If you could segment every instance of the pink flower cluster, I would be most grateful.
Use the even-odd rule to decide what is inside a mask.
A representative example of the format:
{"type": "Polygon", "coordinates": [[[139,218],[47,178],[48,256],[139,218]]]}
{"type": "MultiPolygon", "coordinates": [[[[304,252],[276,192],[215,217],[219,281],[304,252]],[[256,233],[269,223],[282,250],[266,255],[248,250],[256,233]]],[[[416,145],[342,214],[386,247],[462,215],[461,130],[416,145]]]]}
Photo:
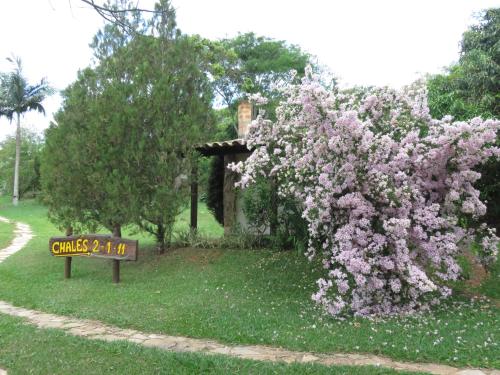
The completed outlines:
{"type": "Polygon", "coordinates": [[[363,316],[408,313],[427,308],[452,293],[446,284],[461,275],[456,255],[473,239],[482,245],[483,259],[492,260],[497,256],[498,240],[493,231],[485,226],[465,227],[464,223],[475,223],[486,211],[473,184],[481,175],[472,169],[491,157],[499,157],[500,150],[493,146],[500,121],[476,118],[468,122],[453,122],[449,116],[441,120],[432,119],[429,114],[425,87],[416,85],[400,92],[389,89],[374,89],[367,92],[355,91],[335,93],[327,91],[309,70],[301,84],[290,86],[285,90],[285,99],[277,110],[277,121],[272,123],[259,116],[251,125],[247,143],[256,150],[246,161],[231,165],[231,169],[241,174],[240,186],[251,184],[259,174],[278,178],[280,195],[294,198],[303,205],[303,217],[307,220],[309,236],[308,258],[321,257],[325,276],[318,281],[318,291],[311,297],[333,315],[352,313],[363,316]]]}

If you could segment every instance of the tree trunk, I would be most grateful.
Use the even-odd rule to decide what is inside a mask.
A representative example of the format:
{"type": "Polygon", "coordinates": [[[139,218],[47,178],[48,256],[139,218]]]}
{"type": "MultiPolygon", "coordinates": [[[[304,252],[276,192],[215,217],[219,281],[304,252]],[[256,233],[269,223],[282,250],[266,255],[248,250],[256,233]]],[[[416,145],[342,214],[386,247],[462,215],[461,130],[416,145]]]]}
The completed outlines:
{"type": "Polygon", "coordinates": [[[191,201],[190,210],[191,208],[190,226],[191,230],[196,231],[197,229],[198,204],[198,176],[197,178],[198,171],[198,167],[197,165],[198,161],[195,155],[192,168],[191,174],[192,172],[191,179],[191,201]]]}
{"type": "Polygon", "coordinates": [[[166,232],[164,227],[162,224],[158,224],[157,227],[156,235],[158,250],[159,254],[164,254],[166,249],[165,232],[166,232]]]}
{"type": "MultiPolygon", "coordinates": [[[[120,281],[120,260],[116,259],[112,259],[113,280],[113,283],[119,283],[120,281]]],[[[113,228],[112,233],[113,237],[121,237],[121,224],[113,224],[112,227],[113,228]]]]}
{"type": "Polygon", "coordinates": [[[17,113],[17,117],[16,138],[16,153],[15,160],[14,175],[13,198],[13,205],[17,206],[19,198],[19,173],[20,159],[21,137],[20,119],[20,115],[21,114],[17,113]]]}
{"type": "Polygon", "coordinates": [[[113,226],[113,230],[112,235],[115,237],[121,237],[121,225],[119,224],[114,224],[113,226]]]}

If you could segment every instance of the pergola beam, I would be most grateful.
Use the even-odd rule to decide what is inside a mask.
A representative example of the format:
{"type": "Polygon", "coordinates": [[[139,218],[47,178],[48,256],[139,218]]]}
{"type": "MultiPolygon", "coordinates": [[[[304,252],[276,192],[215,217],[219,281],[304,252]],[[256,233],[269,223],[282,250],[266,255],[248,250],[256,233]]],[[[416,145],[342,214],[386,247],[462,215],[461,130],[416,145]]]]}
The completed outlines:
{"type": "Polygon", "coordinates": [[[198,175],[197,177],[198,171],[198,160],[195,156],[191,172],[191,198],[190,227],[192,231],[197,231],[198,213],[198,175]]]}

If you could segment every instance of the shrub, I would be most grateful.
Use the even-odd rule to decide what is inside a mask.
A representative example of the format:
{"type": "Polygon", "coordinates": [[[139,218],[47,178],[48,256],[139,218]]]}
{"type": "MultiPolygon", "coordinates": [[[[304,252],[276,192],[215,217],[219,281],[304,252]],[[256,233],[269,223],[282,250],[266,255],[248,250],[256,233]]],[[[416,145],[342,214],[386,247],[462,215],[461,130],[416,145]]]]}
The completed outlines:
{"type": "Polygon", "coordinates": [[[230,234],[217,238],[215,238],[197,231],[187,230],[177,232],[175,236],[175,246],[180,247],[190,247],[206,249],[212,248],[240,250],[259,249],[269,247],[269,241],[267,237],[260,236],[250,232],[241,230],[242,229],[236,226],[230,234]]]}
{"type": "Polygon", "coordinates": [[[276,200],[274,207],[277,207],[277,223],[275,233],[272,233],[269,240],[271,246],[278,249],[304,249],[307,242],[307,223],[302,217],[302,210],[300,205],[295,199],[287,197],[278,197],[273,191],[272,185],[267,178],[259,177],[256,182],[240,192],[243,197],[243,211],[251,228],[253,233],[264,235],[264,229],[271,227],[273,205],[271,201],[276,200]]]}
{"type": "Polygon", "coordinates": [[[309,238],[307,253],[309,258],[321,257],[325,276],[318,280],[318,291],[311,297],[334,315],[351,312],[357,315],[408,313],[427,308],[450,295],[451,291],[446,283],[459,277],[460,269],[457,260],[461,244],[476,238],[482,245],[480,255],[486,263],[496,257],[498,239],[492,230],[478,222],[487,210],[473,184],[481,177],[474,168],[500,153],[493,145],[500,122],[476,118],[468,122],[451,122],[449,116],[440,121],[430,118],[423,86],[414,85],[401,93],[387,88],[335,93],[326,91],[310,71],[300,84],[289,86],[285,93],[285,99],[277,110],[277,120],[273,123],[260,117],[251,124],[248,145],[256,150],[246,161],[230,165],[231,169],[242,174],[239,186],[249,186],[262,175],[278,180],[279,196],[303,202],[303,217],[307,221],[309,238]]]}

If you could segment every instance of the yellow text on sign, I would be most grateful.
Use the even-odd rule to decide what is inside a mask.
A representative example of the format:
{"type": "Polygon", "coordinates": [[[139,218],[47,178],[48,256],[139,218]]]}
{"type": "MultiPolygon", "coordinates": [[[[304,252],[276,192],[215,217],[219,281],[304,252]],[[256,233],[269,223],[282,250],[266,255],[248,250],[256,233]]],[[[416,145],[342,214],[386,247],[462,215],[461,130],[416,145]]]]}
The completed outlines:
{"type": "Polygon", "coordinates": [[[124,255],[126,250],[126,244],[120,243],[113,245],[113,242],[109,241],[100,241],[99,239],[95,239],[90,242],[89,239],[75,239],[77,240],[65,241],[53,241],[51,248],[51,252],[57,256],[65,256],[70,254],[81,255],[91,255],[91,253],[97,254],[102,252],[110,254],[124,255]]]}

